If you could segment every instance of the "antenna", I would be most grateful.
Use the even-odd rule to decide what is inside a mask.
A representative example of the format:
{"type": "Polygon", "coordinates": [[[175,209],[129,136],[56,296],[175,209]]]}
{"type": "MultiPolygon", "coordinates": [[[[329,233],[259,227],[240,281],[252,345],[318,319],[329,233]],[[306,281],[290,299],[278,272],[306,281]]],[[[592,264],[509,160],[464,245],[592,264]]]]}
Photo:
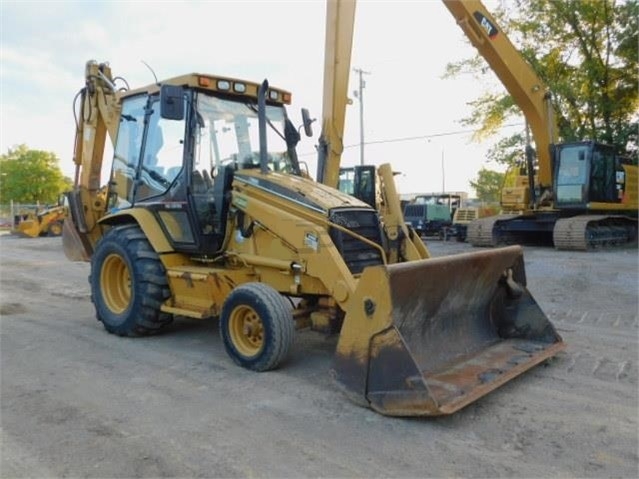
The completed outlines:
{"type": "Polygon", "coordinates": [[[153,75],[155,79],[155,83],[159,85],[159,83],[156,75],[152,68],[143,60],[140,61],[150,70],[153,75]]]}

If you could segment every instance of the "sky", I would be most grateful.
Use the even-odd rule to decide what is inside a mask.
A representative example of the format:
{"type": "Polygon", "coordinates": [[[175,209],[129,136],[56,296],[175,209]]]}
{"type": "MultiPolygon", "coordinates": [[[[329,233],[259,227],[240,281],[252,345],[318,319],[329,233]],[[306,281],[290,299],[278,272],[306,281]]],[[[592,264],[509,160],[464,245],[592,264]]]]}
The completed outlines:
{"type": "MultiPolygon", "coordinates": [[[[287,109],[294,124],[301,124],[300,108],[306,107],[317,120],[313,138],[304,137],[298,146],[299,158],[308,164],[310,173],[315,174],[316,156],[315,152],[321,121],[325,18],[324,0],[288,1],[85,1],[73,2],[0,0],[0,153],[20,144],[55,153],[66,176],[73,177],[72,155],[74,135],[73,98],[83,85],[84,65],[89,59],[110,63],[114,76],[123,76],[134,89],[155,82],[145,62],[152,67],[159,79],[195,72],[229,76],[259,82],[267,78],[270,84],[292,92],[292,105],[287,109]]],[[[479,144],[471,141],[471,133],[459,121],[470,114],[468,103],[485,91],[502,88],[496,78],[478,79],[468,75],[453,79],[442,79],[446,64],[474,56],[475,51],[440,0],[404,1],[358,1],[351,66],[370,73],[364,76],[364,157],[366,164],[392,163],[398,188],[401,194],[447,190],[473,192],[469,184],[482,166],[499,170],[497,165],[486,163],[485,153],[499,136],[479,144]]],[[[351,71],[349,86],[353,103],[348,107],[342,164],[346,166],[360,163],[360,103],[352,93],[358,86],[358,75],[351,71]]],[[[502,135],[523,129],[523,123],[503,130],[502,135]]]]}

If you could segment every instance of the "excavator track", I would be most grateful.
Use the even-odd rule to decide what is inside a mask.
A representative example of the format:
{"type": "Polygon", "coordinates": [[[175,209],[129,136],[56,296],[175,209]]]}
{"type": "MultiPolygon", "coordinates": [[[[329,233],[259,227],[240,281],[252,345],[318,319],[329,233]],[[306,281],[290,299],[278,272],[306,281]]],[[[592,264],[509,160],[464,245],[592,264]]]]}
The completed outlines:
{"type": "Polygon", "coordinates": [[[474,246],[496,246],[500,244],[507,243],[507,238],[503,237],[499,233],[497,227],[499,222],[507,221],[517,217],[519,215],[509,214],[497,215],[471,221],[468,225],[466,238],[467,242],[474,246]]]}
{"type": "Polygon", "coordinates": [[[560,219],[556,222],[553,232],[553,241],[556,249],[585,251],[590,249],[611,247],[631,243],[637,239],[637,220],[623,216],[599,215],[582,215],[574,217],[560,219]]]}

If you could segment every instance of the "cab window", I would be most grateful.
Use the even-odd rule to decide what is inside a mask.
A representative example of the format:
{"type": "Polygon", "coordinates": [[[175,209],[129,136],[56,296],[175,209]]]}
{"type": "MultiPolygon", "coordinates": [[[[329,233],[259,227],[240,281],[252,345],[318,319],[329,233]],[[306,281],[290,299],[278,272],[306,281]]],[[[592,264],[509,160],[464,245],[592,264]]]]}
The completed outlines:
{"type": "Polygon", "coordinates": [[[136,201],[147,199],[164,194],[172,185],[182,170],[183,160],[185,125],[185,120],[175,120],[160,118],[159,102],[155,101],[152,107],[152,113],[149,120],[142,162],[139,172],[139,180],[135,196],[136,201]]]}
{"type": "Polygon", "coordinates": [[[132,203],[132,192],[142,143],[144,123],[145,107],[148,98],[143,95],[124,100],[114,153],[114,158],[112,163],[110,208],[120,208],[129,207],[132,203]]]}

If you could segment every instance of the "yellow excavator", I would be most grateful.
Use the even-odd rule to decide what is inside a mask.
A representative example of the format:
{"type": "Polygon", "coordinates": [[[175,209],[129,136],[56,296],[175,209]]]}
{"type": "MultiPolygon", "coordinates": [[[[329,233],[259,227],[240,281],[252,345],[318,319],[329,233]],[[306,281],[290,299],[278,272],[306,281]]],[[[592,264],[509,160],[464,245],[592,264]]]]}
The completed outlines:
{"type": "Polygon", "coordinates": [[[272,370],[286,361],[297,328],[306,328],[327,333],[339,333],[335,357],[331,370],[337,384],[356,402],[390,416],[451,414],[563,349],[564,343],[527,289],[521,248],[512,247],[430,260],[425,244],[403,225],[390,167],[380,168],[386,202],[382,213],[358,199],[311,179],[301,168],[296,151],[301,129],[311,136],[311,119],[304,109],[300,129],[287,116],[291,93],[269,85],[216,75],[193,73],[130,90],[106,63],[86,62],[85,84],[76,97],[75,186],[68,196],[70,215],[63,227],[64,252],[72,260],[90,260],[90,293],[98,319],[108,332],[125,337],[156,334],[177,315],[197,319],[217,317],[225,351],[236,364],[254,371],[272,370]],[[100,176],[106,138],[112,139],[114,155],[109,181],[101,185],[100,176]]]}
{"type": "Polygon", "coordinates": [[[592,141],[560,143],[550,91],[499,27],[480,0],[443,0],[444,4],[453,16],[464,33],[492,69],[524,114],[536,146],[536,151],[527,146],[525,174],[520,176],[514,185],[503,186],[501,202],[503,214],[479,219],[468,224],[467,241],[476,246],[492,246],[505,243],[552,243],[557,249],[582,250],[631,243],[637,240],[638,188],[638,167],[617,154],[612,146],[592,141]]]}

